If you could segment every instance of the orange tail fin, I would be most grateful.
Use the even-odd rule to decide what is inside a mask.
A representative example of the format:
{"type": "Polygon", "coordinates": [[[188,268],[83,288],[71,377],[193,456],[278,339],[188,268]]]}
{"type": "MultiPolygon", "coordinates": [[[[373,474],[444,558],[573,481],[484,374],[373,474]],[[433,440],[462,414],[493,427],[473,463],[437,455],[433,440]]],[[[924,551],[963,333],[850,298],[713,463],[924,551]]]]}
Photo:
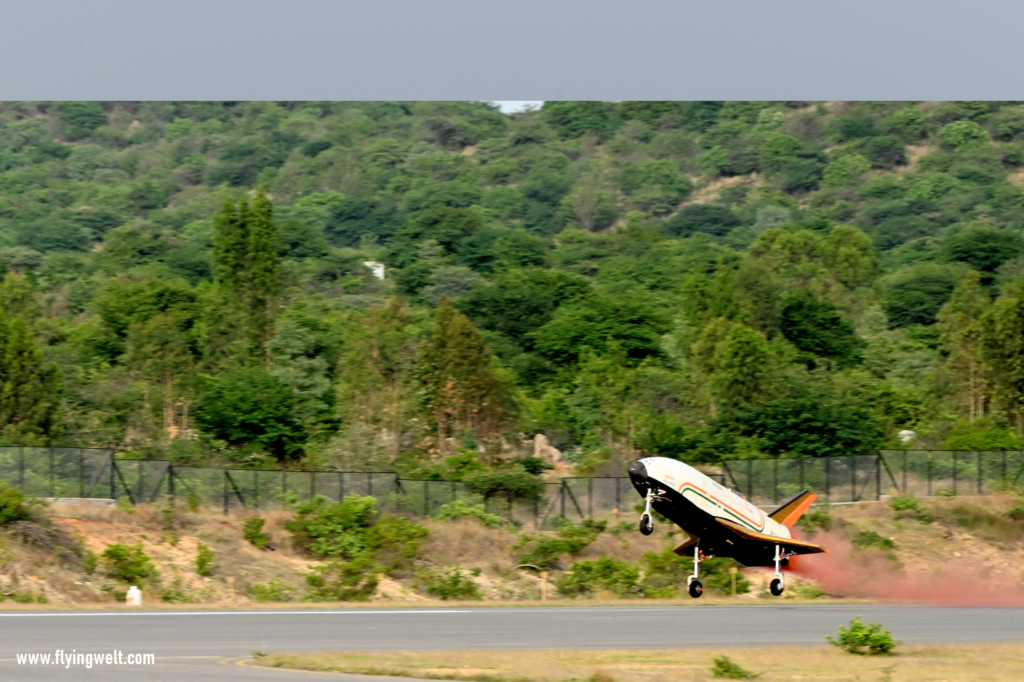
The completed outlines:
{"type": "Polygon", "coordinates": [[[805,490],[804,491],[769,514],[770,518],[788,527],[792,527],[807,510],[810,506],[817,498],[815,494],[805,490]]]}

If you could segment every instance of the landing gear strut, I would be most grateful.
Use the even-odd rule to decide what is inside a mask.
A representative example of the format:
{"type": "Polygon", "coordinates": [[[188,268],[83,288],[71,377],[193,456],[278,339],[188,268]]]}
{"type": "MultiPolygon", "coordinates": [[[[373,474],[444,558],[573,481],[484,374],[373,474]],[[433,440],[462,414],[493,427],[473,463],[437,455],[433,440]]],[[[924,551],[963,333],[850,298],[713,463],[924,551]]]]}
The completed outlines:
{"type": "Polygon", "coordinates": [[[653,488],[649,488],[645,498],[645,509],[641,516],[639,527],[641,534],[646,535],[650,535],[653,531],[653,524],[651,507],[654,496],[653,488]]]}
{"type": "Polygon", "coordinates": [[[785,588],[785,581],[784,576],[781,571],[781,566],[788,565],[788,556],[784,556],[780,545],[776,545],[775,556],[774,560],[775,566],[775,572],[774,577],[770,584],[770,591],[773,596],[781,596],[785,588]]]}
{"type": "Polygon", "coordinates": [[[702,556],[698,545],[694,545],[694,571],[693,575],[689,576],[688,585],[688,592],[692,598],[699,598],[703,592],[703,587],[700,581],[698,580],[700,563],[702,556]]]}

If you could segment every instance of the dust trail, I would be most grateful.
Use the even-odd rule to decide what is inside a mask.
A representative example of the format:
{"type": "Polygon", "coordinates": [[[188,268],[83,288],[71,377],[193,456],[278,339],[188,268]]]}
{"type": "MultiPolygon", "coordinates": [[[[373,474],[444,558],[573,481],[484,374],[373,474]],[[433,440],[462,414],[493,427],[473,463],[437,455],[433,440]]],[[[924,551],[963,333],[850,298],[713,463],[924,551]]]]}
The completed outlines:
{"type": "Polygon", "coordinates": [[[830,553],[800,556],[791,558],[789,570],[796,576],[813,580],[829,595],[857,597],[946,606],[987,606],[1024,607],[1024,589],[1019,580],[1015,582],[1000,581],[986,572],[983,567],[965,560],[951,558],[937,566],[929,574],[910,574],[895,567],[887,557],[877,550],[857,551],[848,539],[834,532],[816,534],[813,541],[830,549],[830,553]]]}

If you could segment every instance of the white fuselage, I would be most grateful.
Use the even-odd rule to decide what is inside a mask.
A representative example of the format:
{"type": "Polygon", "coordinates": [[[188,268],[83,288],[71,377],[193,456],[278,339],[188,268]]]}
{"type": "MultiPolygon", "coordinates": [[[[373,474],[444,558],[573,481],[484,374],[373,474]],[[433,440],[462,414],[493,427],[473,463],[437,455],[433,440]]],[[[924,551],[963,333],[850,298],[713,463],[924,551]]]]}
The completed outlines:
{"type": "Polygon", "coordinates": [[[733,491],[724,487],[712,479],[688,465],[673,459],[658,457],[650,457],[639,460],[645,466],[649,481],[677,492],[699,509],[709,515],[736,523],[756,532],[780,538],[791,538],[790,529],[768,517],[764,512],[733,491]]]}

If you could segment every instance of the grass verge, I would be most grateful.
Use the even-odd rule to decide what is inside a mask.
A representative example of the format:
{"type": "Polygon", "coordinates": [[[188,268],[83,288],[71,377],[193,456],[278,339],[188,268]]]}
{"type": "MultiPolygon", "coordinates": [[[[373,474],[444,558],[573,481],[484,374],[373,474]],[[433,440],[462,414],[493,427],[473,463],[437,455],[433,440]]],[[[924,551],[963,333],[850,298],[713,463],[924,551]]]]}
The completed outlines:
{"type": "Polygon", "coordinates": [[[1015,682],[1021,679],[1021,662],[1024,658],[1024,644],[973,644],[969,645],[901,646],[894,656],[854,656],[825,645],[818,647],[774,647],[719,649],[483,651],[426,652],[347,652],[304,654],[271,653],[255,658],[258,665],[281,668],[434,679],[491,682],[563,682],[600,679],[606,682],[692,682],[710,680],[715,659],[723,656],[757,674],[759,680],[844,680],[918,682],[941,680],[965,680],[989,682],[1015,682]]]}

